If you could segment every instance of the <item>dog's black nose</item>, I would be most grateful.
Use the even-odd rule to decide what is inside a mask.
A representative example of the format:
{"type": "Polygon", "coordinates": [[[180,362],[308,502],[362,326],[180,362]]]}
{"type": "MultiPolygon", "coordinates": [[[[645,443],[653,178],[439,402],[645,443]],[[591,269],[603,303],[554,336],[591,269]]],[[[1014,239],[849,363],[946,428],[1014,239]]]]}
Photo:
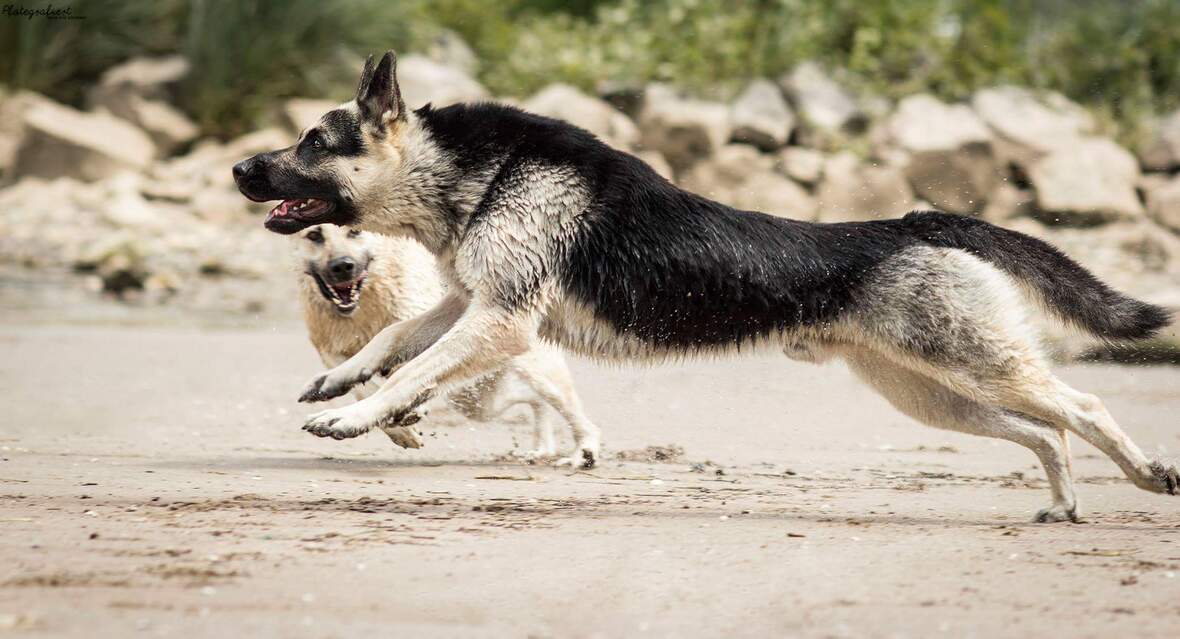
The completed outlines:
{"type": "Polygon", "coordinates": [[[351,279],[355,273],[356,263],[351,257],[342,257],[331,260],[328,264],[328,269],[330,273],[335,281],[346,281],[351,279]]]}
{"type": "Polygon", "coordinates": [[[254,169],[257,163],[257,158],[252,157],[235,164],[232,169],[232,173],[235,181],[240,180],[250,174],[254,169]]]}

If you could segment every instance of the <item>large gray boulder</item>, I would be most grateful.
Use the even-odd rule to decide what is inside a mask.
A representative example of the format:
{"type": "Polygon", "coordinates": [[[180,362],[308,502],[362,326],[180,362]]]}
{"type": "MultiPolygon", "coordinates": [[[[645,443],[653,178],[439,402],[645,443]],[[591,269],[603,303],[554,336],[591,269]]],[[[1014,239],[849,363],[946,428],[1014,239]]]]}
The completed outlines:
{"type": "Polygon", "coordinates": [[[754,210],[789,218],[811,220],[815,215],[815,204],[813,198],[799,185],[774,170],[774,157],[762,155],[756,148],[747,145],[731,144],[718,149],[714,156],[697,164],[684,176],[681,185],[688,190],[742,210],[754,210]]]}
{"type": "Polygon", "coordinates": [[[861,129],[865,123],[865,118],[852,94],[835,81],[815,62],[804,62],[779,79],[779,84],[790,99],[805,128],[822,136],[861,129]]]}
{"type": "Polygon", "coordinates": [[[1059,94],[1050,92],[1040,95],[1026,88],[1011,86],[1000,86],[977,91],[971,99],[972,107],[979,116],[996,134],[996,150],[1002,161],[1015,163],[1023,168],[1055,149],[1094,131],[1096,126],[1093,117],[1081,107],[1059,94]]]}
{"type": "Polygon", "coordinates": [[[751,144],[763,150],[772,151],[786,145],[794,125],[794,115],[777,85],[765,79],[758,79],[751,82],[747,87],[736,99],[731,106],[732,140],[736,142],[751,144]]]}
{"type": "Polygon", "coordinates": [[[138,128],[105,112],[87,113],[60,104],[44,101],[29,107],[23,114],[23,134],[21,143],[15,154],[12,171],[14,176],[71,177],[88,181],[101,179],[125,171],[139,171],[148,166],[156,154],[156,148],[150,137],[138,128]]]}
{"type": "Polygon", "coordinates": [[[408,55],[398,59],[397,72],[399,85],[405,102],[408,108],[415,109],[429,103],[436,107],[457,103],[483,100],[489,97],[489,93],[481,84],[460,68],[446,65],[421,55],[408,55]]]}
{"type": "Polygon", "coordinates": [[[1161,225],[1176,233],[1180,233],[1180,176],[1171,179],[1147,191],[1147,209],[1151,218],[1161,225]]]}
{"type": "Polygon", "coordinates": [[[858,221],[896,217],[902,215],[915,207],[917,200],[904,173],[895,166],[880,164],[876,165],[863,163],[851,152],[845,151],[834,155],[825,162],[823,177],[816,190],[820,221],[858,221]]]}
{"type": "Polygon", "coordinates": [[[654,84],[647,87],[644,93],[644,103],[638,118],[641,132],[641,144],[643,148],[660,151],[675,171],[681,172],[699,160],[710,155],[727,143],[731,135],[729,110],[724,104],[682,97],[665,85],[654,84]]]}
{"type": "Polygon", "coordinates": [[[1028,168],[1028,177],[1035,191],[1038,216],[1042,221],[1052,224],[1089,225],[1139,217],[1144,212],[1135,188],[1140,176],[1138,163],[1133,155],[1109,139],[1094,137],[1073,139],[1055,146],[1028,168]]]}
{"type": "Polygon", "coordinates": [[[919,94],[904,98],[883,126],[887,142],[906,152],[905,173],[916,193],[940,209],[961,214],[973,214],[982,210],[999,174],[992,153],[992,135],[985,123],[968,106],[947,104],[928,94],[919,94]]]}
{"type": "Polygon", "coordinates": [[[930,94],[915,94],[902,99],[893,114],[887,119],[886,126],[890,139],[904,149],[912,153],[932,151],[953,151],[967,145],[979,143],[990,143],[992,136],[986,124],[966,105],[944,103],[930,94]]]}
{"type": "Polygon", "coordinates": [[[1180,109],[1172,113],[1155,124],[1151,140],[1140,153],[1140,159],[1144,167],[1149,170],[1165,171],[1180,167],[1180,109]]]}
{"type": "Polygon", "coordinates": [[[608,103],[595,97],[586,94],[571,85],[558,83],[550,85],[528,99],[520,106],[524,109],[542,115],[564,120],[589,131],[612,146],[623,149],[631,149],[639,142],[640,136],[639,130],[632,121],[608,103]]]}

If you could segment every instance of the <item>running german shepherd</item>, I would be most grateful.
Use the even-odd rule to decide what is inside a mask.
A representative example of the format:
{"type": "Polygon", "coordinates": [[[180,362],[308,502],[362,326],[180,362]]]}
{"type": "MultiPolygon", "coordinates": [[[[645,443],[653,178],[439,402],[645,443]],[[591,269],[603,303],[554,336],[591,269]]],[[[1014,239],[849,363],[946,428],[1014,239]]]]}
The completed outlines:
{"type": "Polygon", "coordinates": [[[305,402],[337,397],[381,370],[394,372],[378,393],[355,404],[310,415],[304,428],[315,435],[343,438],[407,420],[424,400],[496,369],[543,338],[593,358],[653,361],[735,352],[763,345],[815,363],[837,356],[902,412],[932,426],[1015,441],[1040,458],[1051,484],[1052,504],[1037,514],[1036,521],[1077,520],[1066,432],[1070,430],[1111,457],[1137,487],[1160,493],[1180,493],[1178,468],[1148,459],[1118,426],[1097,397],[1074,390],[1051,373],[1028,320],[1038,308],[1105,341],[1148,338],[1171,320],[1166,310],[1123,296],[1043,241],[969,218],[928,211],[863,223],[816,224],[734,209],[675,187],[637,158],[611,148],[575,126],[492,103],[406,110],[398,85],[395,54],[388,52],[377,64],[367,61],[355,99],[327,113],[291,147],[247,158],[232,170],[242,193],[255,201],[281,200],[265,221],[270,230],[288,234],[321,222],[416,238],[437,256],[451,290],[430,312],[385,329],[356,356],[311,381],[302,396],[305,402]]]}

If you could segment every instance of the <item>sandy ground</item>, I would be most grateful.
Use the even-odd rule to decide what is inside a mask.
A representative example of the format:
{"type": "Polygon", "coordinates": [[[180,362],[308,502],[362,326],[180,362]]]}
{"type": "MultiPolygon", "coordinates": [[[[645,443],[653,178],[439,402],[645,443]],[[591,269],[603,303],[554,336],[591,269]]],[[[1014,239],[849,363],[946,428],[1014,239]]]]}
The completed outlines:
{"type": "MultiPolygon", "coordinates": [[[[344,637],[367,633],[400,637],[844,636],[1175,636],[1180,625],[1180,499],[1140,492],[1121,479],[1113,463],[1074,443],[1084,524],[1027,524],[1049,495],[1033,454],[1014,445],[918,427],[854,381],[840,364],[816,367],[772,357],[648,369],[615,369],[574,361],[573,368],[590,413],[606,432],[607,461],[594,471],[577,473],[512,461],[505,454],[530,444],[525,423],[439,429],[420,452],[395,449],[379,433],[346,443],[316,439],[298,430],[307,408],[292,401],[318,364],[297,326],[245,330],[22,325],[0,325],[0,378],[5,410],[0,425],[0,636],[344,637]],[[665,461],[618,461],[616,453],[669,443],[683,448],[684,455],[665,461]]],[[[1061,371],[1073,384],[1103,396],[1129,433],[1152,454],[1180,450],[1180,369],[1083,366],[1061,371]]]]}

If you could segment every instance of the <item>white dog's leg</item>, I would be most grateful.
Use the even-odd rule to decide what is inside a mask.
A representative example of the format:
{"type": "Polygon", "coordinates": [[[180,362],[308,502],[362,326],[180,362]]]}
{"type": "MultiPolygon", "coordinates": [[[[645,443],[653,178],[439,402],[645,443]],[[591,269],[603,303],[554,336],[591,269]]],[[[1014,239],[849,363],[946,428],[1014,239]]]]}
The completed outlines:
{"type": "MultiPolygon", "coordinates": [[[[416,357],[394,372],[378,393],[364,400],[346,407],[322,411],[309,417],[304,429],[318,436],[340,439],[355,437],[375,427],[388,424],[404,425],[417,420],[412,410],[435,394],[440,395],[498,369],[509,359],[526,351],[536,328],[535,318],[524,312],[515,313],[494,305],[472,304],[446,333],[416,357]]],[[[420,341],[422,336],[410,335],[409,341],[420,341]]]]}
{"type": "Polygon", "coordinates": [[[324,401],[347,393],[352,387],[367,381],[375,375],[391,369],[415,357],[425,350],[454,325],[467,306],[467,299],[464,295],[453,294],[447,296],[434,307],[419,316],[389,325],[371,339],[359,352],[339,365],[315,377],[306,386],[300,397],[301,402],[324,401]]]}
{"type": "Polygon", "coordinates": [[[570,456],[559,459],[555,464],[587,469],[594,467],[599,459],[601,444],[600,430],[585,414],[563,358],[555,349],[538,344],[527,353],[516,358],[509,366],[518,375],[568,423],[571,428],[575,446],[570,456]]]}

